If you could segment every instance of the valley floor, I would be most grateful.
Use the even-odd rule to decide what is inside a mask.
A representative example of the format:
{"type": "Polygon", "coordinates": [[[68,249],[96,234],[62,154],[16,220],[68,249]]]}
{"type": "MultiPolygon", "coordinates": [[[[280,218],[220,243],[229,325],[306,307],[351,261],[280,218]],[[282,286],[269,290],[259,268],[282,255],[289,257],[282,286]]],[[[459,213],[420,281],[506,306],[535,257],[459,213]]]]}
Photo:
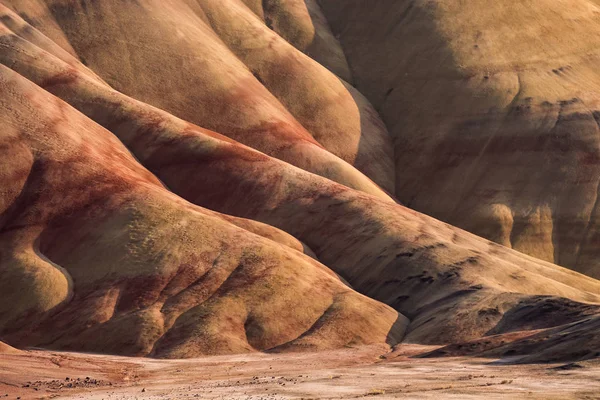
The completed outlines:
{"type": "Polygon", "coordinates": [[[186,360],[160,360],[42,351],[33,351],[0,355],[0,398],[17,399],[59,398],[70,399],[243,399],[347,399],[363,397],[417,399],[498,399],[502,398],[553,399],[600,399],[600,360],[571,364],[506,365],[496,360],[467,358],[418,359],[409,356],[432,349],[424,346],[403,345],[393,352],[381,355],[384,350],[380,346],[307,354],[259,354],[210,357],[186,360]]]}

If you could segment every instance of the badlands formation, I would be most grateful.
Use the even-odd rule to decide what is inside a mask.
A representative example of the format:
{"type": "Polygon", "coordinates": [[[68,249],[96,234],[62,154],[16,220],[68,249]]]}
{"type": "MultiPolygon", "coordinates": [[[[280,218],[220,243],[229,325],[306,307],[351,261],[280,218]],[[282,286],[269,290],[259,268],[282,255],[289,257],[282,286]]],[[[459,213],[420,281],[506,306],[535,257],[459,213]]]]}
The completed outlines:
{"type": "Polygon", "coordinates": [[[600,56],[600,4],[590,0],[533,1],[445,0],[0,0],[0,341],[0,354],[29,357],[18,348],[174,359],[259,352],[320,352],[374,346],[384,352],[409,346],[428,346],[419,357],[472,356],[523,362],[571,362],[600,357],[600,232],[597,196],[600,179],[600,77],[596,65],[600,56]]]}

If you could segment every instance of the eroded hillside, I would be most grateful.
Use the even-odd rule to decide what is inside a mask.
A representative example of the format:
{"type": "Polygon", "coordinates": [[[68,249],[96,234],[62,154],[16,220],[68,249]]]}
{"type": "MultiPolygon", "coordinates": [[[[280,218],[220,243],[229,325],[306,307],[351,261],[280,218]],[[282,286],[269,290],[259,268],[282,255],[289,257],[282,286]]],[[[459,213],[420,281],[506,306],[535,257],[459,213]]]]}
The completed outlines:
{"type": "MultiPolygon", "coordinates": [[[[452,345],[503,336],[505,351],[546,360],[564,328],[591,339],[568,341],[563,357],[591,358],[600,351],[595,327],[600,310],[600,281],[553,264],[558,247],[580,261],[564,265],[595,275],[594,223],[584,211],[594,207],[596,128],[583,111],[583,91],[564,100],[577,83],[554,92],[553,104],[536,105],[538,98],[523,93],[538,86],[521,83],[530,79],[549,91],[541,78],[523,67],[517,93],[503,92],[511,78],[498,70],[465,80],[451,68],[466,74],[466,62],[436,55],[463,50],[463,25],[489,29],[484,13],[451,18],[456,9],[445,2],[382,1],[370,9],[365,2],[312,1],[168,0],[119,1],[3,0],[0,6],[0,152],[0,294],[0,339],[10,345],[174,358],[237,352],[319,350],[358,345],[410,343],[452,345]],[[496,194],[464,196],[463,182],[494,188],[496,194]],[[414,207],[488,237],[484,239],[406,207],[414,207]],[[497,194],[523,203],[523,216],[511,205],[498,206],[497,194]],[[551,131],[536,121],[559,106],[551,131]],[[462,208],[452,218],[422,204],[462,208]],[[407,183],[419,180],[422,191],[423,204],[407,183]],[[477,149],[477,163],[457,150],[477,149]],[[535,345],[519,341],[536,333],[535,345]],[[502,109],[500,92],[512,99],[502,109]],[[452,159],[452,169],[433,170],[452,159]],[[475,80],[485,96],[473,95],[475,80]],[[461,40],[450,37],[456,25],[461,40]],[[380,110],[388,130],[369,101],[380,110]],[[482,122],[483,114],[498,136],[482,122]],[[466,101],[466,90],[478,99],[466,101]],[[401,41],[405,34],[420,40],[401,41]],[[496,210],[492,219],[480,215],[496,210]]],[[[595,5],[572,13],[584,22],[595,5]]],[[[519,52],[503,35],[498,44],[519,52]]]]}

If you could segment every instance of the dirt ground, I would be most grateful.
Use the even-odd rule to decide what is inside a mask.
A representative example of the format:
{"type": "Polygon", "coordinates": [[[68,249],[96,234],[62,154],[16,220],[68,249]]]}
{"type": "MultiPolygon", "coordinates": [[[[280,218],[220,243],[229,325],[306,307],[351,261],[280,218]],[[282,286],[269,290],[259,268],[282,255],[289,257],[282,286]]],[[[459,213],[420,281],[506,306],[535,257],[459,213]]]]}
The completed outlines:
{"type": "Polygon", "coordinates": [[[500,360],[456,358],[419,359],[410,356],[432,349],[432,347],[405,345],[393,352],[384,354],[385,349],[381,347],[368,347],[310,354],[259,354],[210,357],[186,360],[159,360],[44,351],[37,351],[0,355],[0,399],[111,399],[245,399],[249,400],[294,399],[347,399],[364,397],[418,399],[476,399],[524,398],[531,399],[600,399],[600,360],[573,364],[508,365],[500,360]]]}

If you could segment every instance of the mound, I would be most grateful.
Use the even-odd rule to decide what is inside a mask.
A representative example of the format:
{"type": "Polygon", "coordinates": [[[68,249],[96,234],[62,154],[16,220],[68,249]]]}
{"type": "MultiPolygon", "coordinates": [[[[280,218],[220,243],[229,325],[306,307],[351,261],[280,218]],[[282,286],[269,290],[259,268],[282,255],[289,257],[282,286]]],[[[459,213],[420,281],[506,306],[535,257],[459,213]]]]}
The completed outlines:
{"type": "Polygon", "coordinates": [[[164,357],[188,357],[206,354],[275,349],[285,344],[286,349],[323,349],[351,344],[397,342],[402,338],[405,319],[392,309],[349,290],[328,268],[297,251],[238,227],[249,226],[253,232],[267,231],[270,237],[290,238],[285,233],[274,234],[275,228],[227,217],[192,205],[166,191],[157,179],[141,167],[113,135],[15,72],[2,66],[0,76],[2,122],[2,169],[4,187],[0,225],[0,292],[2,296],[0,331],[6,342],[19,346],[40,346],[59,349],[164,357]]]}
{"type": "MultiPolygon", "coordinates": [[[[549,329],[530,332],[519,332],[493,336],[464,343],[450,345],[421,356],[424,357],[454,356],[467,355],[482,357],[497,358],[501,357],[513,363],[553,363],[577,360],[581,361],[600,357],[600,336],[597,331],[600,326],[600,319],[597,315],[579,321],[549,329]]],[[[563,369],[578,368],[572,364],[555,368],[559,370],[563,369]]]]}
{"type": "MultiPolygon", "coordinates": [[[[393,161],[391,141],[386,129],[371,105],[352,89],[348,89],[336,76],[295,48],[270,29],[241,0],[207,1],[160,0],[137,2],[105,1],[100,3],[91,1],[77,2],[66,0],[11,0],[3,2],[32,22],[51,38],[66,38],[77,56],[116,89],[137,99],[156,106],[197,125],[219,132],[282,160],[335,180],[327,171],[342,169],[347,174],[358,174],[355,170],[335,156],[355,166],[391,194],[394,190],[393,161]],[[58,35],[54,28],[57,23],[62,29],[58,35]]],[[[371,182],[364,182],[364,186],[372,193],[377,190],[371,182]]]]}
{"type": "Polygon", "coordinates": [[[0,342],[0,354],[19,354],[20,352],[20,351],[10,346],[9,346],[2,342],[0,342]]]}
{"type": "MultiPolygon", "coordinates": [[[[97,60],[86,60],[92,71],[5,6],[2,10],[0,43],[3,83],[2,98],[5,147],[2,169],[8,183],[0,212],[0,244],[10,250],[0,264],[9,266],[0,281],[0,293],[7,293],[8,317],[0,320],[0,333],[10,344],[161,357],[178,357],[259,350],[323,349],[358,343],[408,342],[430,344],[457,343],[521,330],[534,331],[582,321],[600,314],[600,282],[556,265],[527,256],[394,203],[365,176],[324,149],[305,134],[301,147],[277,147],[282,153],[252,149],[228,137],[200,127],[112,88],[102,63],[116,64],[116,59],[97,56],[106,50],[129,45],[133,71],[141,68],[140,75],[115,76],[142,88],[157,84],[149,76],[146,51],[153,52],[166,42],[147,36],[156,34],[142,24],[157,8],[153,1],[130,3],[105,2],[81,3],[49,1],[51,14],[39,21],[56,21],[79,55],[82,48],[97,60]],[[131,12],[133,6],[141,17],[126,27],[127,40],[108,40],[118,18],[131,12]],[[325,265],[332,269],[357,290],[398,310],[402,315],[349,289],[325,265]],[[281,156],[303,148],[307,168],[298,168],[300,158],[281,156]],[[301,249],[320,261],[302,254],[301,249]]],[[[203,57],[230,57],[234,53],[247,64],[268,59],[260,73],[270,74],[280,54],[274,51],[258,57],[244,32],[252,29],[259,49],[266,31],[258,15],[286,14],[284,4],[249,16],[240,2],[168,1],[156,29],[212,29],[181,43],[214,43],[203,57]],[[191,20],[163,25],[184,15],[191,20]],[[218,34],[223,41],[205,42],[218,34]]],[[[256,99],[237,95],[221,106],[256,117],[256,99]]],[[[151,72],[169,80],[176,71],[192,81],[199,78],[184,66],[151,72]]],[[[274,42],[302,60],[305,56],[278,38],[274,42]]],[[[14,8],[45,10],[20,1],[9,1],[14,8]]],[[[272,144],[280,140],[277,133],[260,139],[272,144]]],[[[199,102],[195,114],[209,113],[199,102]]],[[[175,84],[172,96],[180,95],[175,84]]]]}
{"type": "Polygon", "coordinates": [[[245,3],[259,16],[264,20],[266,25],[295,47],[300,50],[347,82],[352,82],[352,75],[343,51],[339,42],[333,34],[317,0],[270,0],[253,2],[246,0],[245,3]]]}
{"type": "Polygon", "coordinates": [[[598,186],[600,182],[600,138],[598,124],[600,105],[598,63],[600,38],[600,10],[596,1],[583,0],[522,2],[515,0],[499,2],[484,0],[455,1],[355,0],[346,1],[322,0],[321,5],[333,29],[339,36],[358,89],[370,99],[386,123],[395,141],[396,194],[404,204],[512,248],[596,277],[600,277],[598,186]]]}

